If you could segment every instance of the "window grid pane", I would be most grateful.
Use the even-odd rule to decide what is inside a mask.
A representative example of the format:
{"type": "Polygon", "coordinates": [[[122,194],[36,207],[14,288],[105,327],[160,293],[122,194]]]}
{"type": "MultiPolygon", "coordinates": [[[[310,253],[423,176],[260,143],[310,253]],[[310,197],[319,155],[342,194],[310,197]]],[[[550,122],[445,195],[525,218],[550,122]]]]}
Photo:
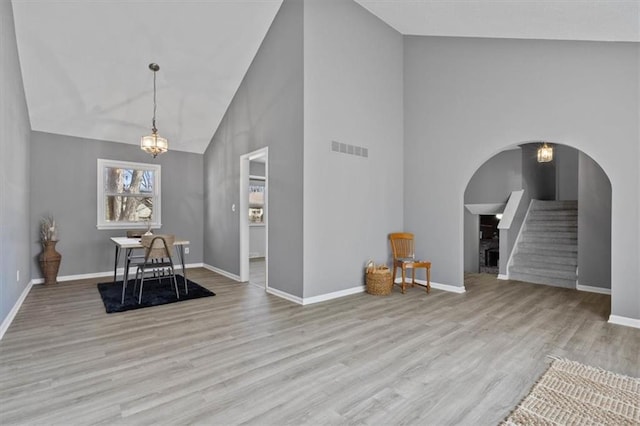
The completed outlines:
{"type": "Polygon", "coordinates": [[[152,170],[105,167],[104,172],[104,192],[110,194],[153,194],[154,171],[152,170]]]}
{"type": "Polygon", "coordinates": [[[116,196],[105,196],[105,222],[138,222],[153,221],[153,197],[141,196],[116,196]]]}

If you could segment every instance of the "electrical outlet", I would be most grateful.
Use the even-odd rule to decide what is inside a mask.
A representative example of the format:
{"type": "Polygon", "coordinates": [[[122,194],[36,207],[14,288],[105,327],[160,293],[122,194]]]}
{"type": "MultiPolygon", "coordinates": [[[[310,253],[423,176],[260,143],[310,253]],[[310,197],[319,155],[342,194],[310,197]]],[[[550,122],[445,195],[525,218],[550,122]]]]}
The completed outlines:
{"type": "Polygon", "coordinates": [[[235,213],[236,207],[236,205],[234,204],[232,204],[232,209],[231,207],[233,213],[234,211],[235,213]]]}
{"type": "Polygon", "coordinates": [[[20,280],[20,270],[17,270],[16,277],[17,275],[17,282],[21,281],[20,280]]]}
{"type": "Polygon", "coordinates": [[[185,247],[185,251],[184,249],[185,254],[189,254],[190,250],[190,249],[189,247],[185,247]]]}

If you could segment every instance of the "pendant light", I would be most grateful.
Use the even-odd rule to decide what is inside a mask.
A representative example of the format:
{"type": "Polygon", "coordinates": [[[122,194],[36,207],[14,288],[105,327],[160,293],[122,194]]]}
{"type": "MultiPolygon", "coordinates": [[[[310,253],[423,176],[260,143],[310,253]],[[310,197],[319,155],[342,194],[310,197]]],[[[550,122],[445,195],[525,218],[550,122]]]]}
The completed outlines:
{"type": "Polygon", "coordinates": [[[553,159],[553,147],[548,145],[546,142],[543,145],[538,148],[537,153],[537,161],[541,163],[547,162],[551,162],[553,159]]]}
{"type": "Polygon", "coordinates": [[[160,69],[159,65],[155,63],[149,64],[149,69],[153,71],[154,75],[153,82],[153,108],[152,131],[151,135],[143,136],[141,139],[141,149],[156,158],[158,154],[164,153],[168,151],[168,143],[167,139],[160,136],[156,127],[156,111],[157,107],[156,98],[156,72],[160,69]]]}

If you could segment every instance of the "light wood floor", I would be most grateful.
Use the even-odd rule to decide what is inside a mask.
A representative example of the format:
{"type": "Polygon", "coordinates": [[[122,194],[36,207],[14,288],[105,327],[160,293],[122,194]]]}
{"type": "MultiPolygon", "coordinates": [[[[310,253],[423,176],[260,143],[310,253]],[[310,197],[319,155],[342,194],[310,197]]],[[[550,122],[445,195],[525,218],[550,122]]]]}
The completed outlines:
{"type": "Polygon", "coordinates": [[[264,289],[266,280],[266,261],[264,257],[254,258],[250,259],[250,283],[254,284],[264,289]]]}
{"type": "Polygon", "coordinates": [[[214,297],[117,314],[106,315],[94,280],[34,287],[0,345],[0,423],[57,424],[349,424],[494,425],[504,418],[527,392],[547,366],[546,355],[561,356],[629,375],[640,376],[640,330],[606,323],[610,297],[557,288],[496,280],[491,275],[468,274],[465,295],[434,290],[427,296],[421,287],[384,297],[359,294],[315,305],[300,306],[267,294],[254,285],[239,284],[203,269],[189,270],[190,277],[218,294],[214,297]]]}

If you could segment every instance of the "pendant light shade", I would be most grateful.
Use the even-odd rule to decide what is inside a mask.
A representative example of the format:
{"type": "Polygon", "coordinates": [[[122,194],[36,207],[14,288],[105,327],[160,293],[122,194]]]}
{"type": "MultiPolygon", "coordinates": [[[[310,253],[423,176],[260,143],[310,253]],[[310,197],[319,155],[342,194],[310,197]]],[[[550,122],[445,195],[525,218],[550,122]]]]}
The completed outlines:
{"type": "Polygon", "coordinates": [[[141,149],[148,153],[152,154],[154,158],[159,154],[164,153],[168,151],[168,143],[167,139],[158,135],[157,130],[150,135],[144,136],[141,139],[141,149]]]}
{"type": "Polygon", "coordinates": [[[157,107],[156,98],[156,73],[160,68],[158,64],[153,63],[149,64],[149,69],[153,71],[154,75],[153,86],[153,107],[152,130],[151,135],[143,136],[141,139],[141,149],[150,154],[155,158],[158,154],[164,153],[168,151],[168,140],[158,134],[158,130],[156,127],[156,111],[157,107]]]}
{"type": "Polygon", "coordinates": [[[551,162],[553,159],[553,147],[548,145],[549,144],[545,143],[537,149],[537,161],[541,163],[546,162],[551,162]]]}

